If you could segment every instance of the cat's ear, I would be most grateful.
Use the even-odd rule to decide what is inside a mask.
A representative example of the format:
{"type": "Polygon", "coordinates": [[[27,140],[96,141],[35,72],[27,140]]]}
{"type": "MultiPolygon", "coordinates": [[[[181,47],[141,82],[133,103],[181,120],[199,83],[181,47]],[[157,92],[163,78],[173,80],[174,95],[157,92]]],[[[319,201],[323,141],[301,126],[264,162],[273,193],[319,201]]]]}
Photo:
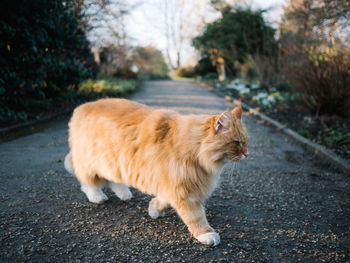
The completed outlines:
{"type": "Polygon", "coordinates": [[[231,115],[230,111],[224,111],[217,120],[215,124],[215,129],[218,135],[219,134],[223,132],[227,132],[229,129],[231,121],[231,115]]]}
{"type": "Polygon", "coordinates": [[[236,108],[232,110],[232,115],[233,115],[238,119],[240,120],[242,116],[242,108],[243,107],[240,106],[236,107],[236,108]]]}

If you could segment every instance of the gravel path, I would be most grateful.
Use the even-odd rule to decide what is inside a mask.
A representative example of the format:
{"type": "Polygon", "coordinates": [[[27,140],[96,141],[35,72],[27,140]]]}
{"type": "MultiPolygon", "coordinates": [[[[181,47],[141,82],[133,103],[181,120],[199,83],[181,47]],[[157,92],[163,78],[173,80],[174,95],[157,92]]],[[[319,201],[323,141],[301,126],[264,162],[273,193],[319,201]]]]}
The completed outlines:
{"type": "MultiPolygon", "coordinates": [[[[107,190],[110,200],[102,205],[88,203],[76,180],[64,170],[62,161],[68,151],[67,140],[67,120],[54,123],[38,133],[0,144],[0,262],[350,262],[350,176],[341,173],[302,149],[286,136],[250,115],[245,115],[244,120],[250,134],[249,150],[250,156],[235,167],[231,164],[225,167],[220,186],[206,204],[208,221],[220,233],[222,244],[214,248],[201,245],[190,236],[185,226],[173,210],[169,210],[165,217],[154,220],[147,215],[149,197],[133,189],[134,199],[124,203],[107,190]]],[[[148,105],[170,108],[185,113],[219,113],[228,107],[233,108],[227,102],[201,87],[183,82],[163,81],[145,83],[132,98],[148,105]]]]}

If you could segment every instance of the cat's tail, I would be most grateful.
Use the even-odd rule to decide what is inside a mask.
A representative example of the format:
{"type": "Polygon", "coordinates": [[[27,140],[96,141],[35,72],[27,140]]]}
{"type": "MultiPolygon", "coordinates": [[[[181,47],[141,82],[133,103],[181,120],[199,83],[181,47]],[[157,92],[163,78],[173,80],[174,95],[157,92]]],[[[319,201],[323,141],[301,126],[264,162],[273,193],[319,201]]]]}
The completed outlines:
{"type": "Polygon", "coordinates": [[[72,162],[71,152],[70,152],[66,155],[65,159],[64,164],[66,170],[73,175],[74,175],[73,163],[72,162]]]}

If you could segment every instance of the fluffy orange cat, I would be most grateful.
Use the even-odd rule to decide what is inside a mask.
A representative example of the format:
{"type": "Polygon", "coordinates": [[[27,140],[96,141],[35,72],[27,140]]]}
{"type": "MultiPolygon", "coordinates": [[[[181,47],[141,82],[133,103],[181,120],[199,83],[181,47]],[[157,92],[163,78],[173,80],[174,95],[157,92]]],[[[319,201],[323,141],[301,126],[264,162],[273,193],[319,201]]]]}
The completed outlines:
{"type": "Polygon", "coordinates": [[[217,116],[203,115],[182,115],[171,110],[157,109],[123,99],[103,99],[97,101],[84,104],[76,108],[69,123],[69,138],[70,152],[65,159],[65,166],[68,171],[75,174],[81,185],[81,189],[86,195],[90,202],[100,203],[108,199],[102,190],[103,186],[108,185],[115,194],[122,200],[129,200],[132,196],[128,186],[134,187],[143,192],[155,196],[150,202],[148,210],[151,217],[156,218],[162,215],[165,209],[170,205],[175,209],[194,237],[204,244],[217,246],[220,242],[220,237],[207,222],[203,204],[213,191],[219,178],[218,171],[228,159],[235,162],[248,156],[247,147],[247,131],[241,121],[242,109],[239,105],[232,112],[228,110],[217,116]]]}

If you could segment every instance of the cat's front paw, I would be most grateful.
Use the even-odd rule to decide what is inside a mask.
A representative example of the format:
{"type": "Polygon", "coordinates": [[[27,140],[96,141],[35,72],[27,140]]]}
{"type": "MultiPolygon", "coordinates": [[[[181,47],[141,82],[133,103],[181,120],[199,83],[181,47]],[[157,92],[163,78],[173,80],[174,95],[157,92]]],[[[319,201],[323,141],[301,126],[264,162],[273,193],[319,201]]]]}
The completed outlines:
{"type": "Polygon", "coordinates": [[[89,195],[87,195],[89,202],[90,202],[94,203],[99,204],[103,203],[108,200],[108,197],[102,192],[95,192],[97,193],[93,193],[89,195]]]}
{"type": "Polygon", "coordinates": [[[219,243],[220,245],[220,235],[215,232],[207,232],[209,233],[202,234],[197,237],[197,240],[201,242],[201,243],[206,245],[217,246],[219,243]]]}
{"type": "Polygon", "coordinates": [[[128,186],[124,184],[110,182],[109,185],[111,189],[116,195],[118,198],[124,201],[130,200],[132,198],[132,194],[128,186]]]}
{"type": "Polygon", "coordinates": [[[130,200],[132,197],[133,196],[130,190],[128,189],[124,190],[126,191],[120,192],[119,192],[117,196],[118,196],[118,198],[124,201],[130,200]]]}
{"type": "Polygon", "coordinates": [[[82,184],[81,186],[81,190],[85,193],[89,201],[93,203],[100,204],[108,200],[108,198],[103,192],[101,188],[99,187],[90,186],[82,184]]]}
{"type": "Polygon", "coordinates": [[[151,202],[148,208],[148,212],[150,217],[154,219],[157,219],[158,217],[162,217],[166,214],[165,213],[164,211],[159,211],[155,205],[151,205],[153,204],[151,202]]]}

